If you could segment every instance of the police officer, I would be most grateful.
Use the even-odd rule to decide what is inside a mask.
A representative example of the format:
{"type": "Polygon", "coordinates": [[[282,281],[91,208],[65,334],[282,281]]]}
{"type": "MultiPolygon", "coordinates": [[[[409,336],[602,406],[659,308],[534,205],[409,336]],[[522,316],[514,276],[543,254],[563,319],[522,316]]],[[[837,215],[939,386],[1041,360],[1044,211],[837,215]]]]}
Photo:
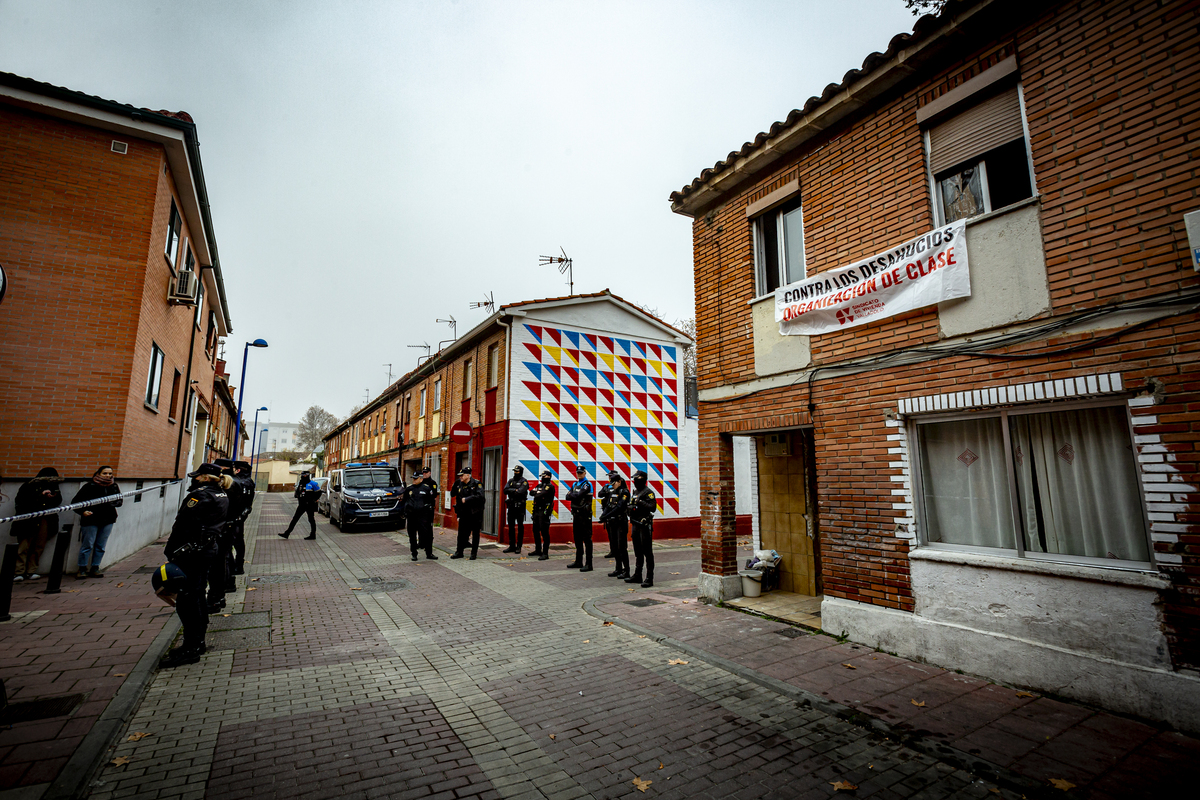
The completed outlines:
{"type": "Polygon", "coordinates": [[[245,502],[244,487],[234,477],[233,461],[227,459],[217,459],[212,463],[220,468],[222,475],[230,477],[231,483],[226,491],[229,499],[226,522],[217,540],[217,553],[209,569],[207,601],[209,614],[218,613],[226,606],[224,594],[236,591],[236,581],[233,574],[234,560],[232,553],[235,532],[240,523],[245,502]]]}
{"type": "Polygon", "coordinates": [[[256,489],[252,474],[252,467],[250,463],[238,460],[233,462],[234,470],[234,481],[242,487],[244,505],[241,515],[237,522],[233,537],[234,564],[233,575],[244,575],[245,546],[244,525],[253,508],[253,503],[256,489]]]}
{"type": "Polygon", "coordinates": [[[505,499],[507,511],[507,523],[511,545],[502,552],[520,554],[523,546],[524,526],[526,514],[526,502],[529,491],[528,484],[523,475],[524,471],[522,466],[518,465],[512,469],[513,477],[505,486],[505,499]]]}
{"type": "Polygon", "coordinates": [[[221,533],[228,515],[229,499],[226,491],[233,480],[221,474],[220,468],[213,464],[203,464],[194,472],[189,474],[193,481],[176,517],[164,553],[168,561],[178,566],[186,577],[179,583],[175,606],[184,630],[183,644],[165,658],[160,666],[173,667],[197,662],[205,651],[205,637],[208,619],[204,592],[209,565],[215,557],[217,536],[221,533]]]}
{"type": "Polygon", "coordinates": [[[316,540],[315,510],[322,490],[317,482],[306,477],[309,473],[302,473],[302,480],[297,486],[295,494],[299,501],[294,516],[285,532],[278,534],[281,538],[287,539],[297,523],[303,515],[307,514],[310,525],[310,535],[303,539],[308,540],[316,540]]]}
{"type": "Polygon", "coordinates": [[[607,576],[622,579],[629,577],[628,529],[628,510],[630,494],[622,476],[614,470],[608,473],[609,483],[600,489],[598,496],[602,502],[602,512],[599,521],[604,524],[609,538],[610,550],[616,562],[614,570],[607,576]]]}
{"type": "Polygon", "coordinates": [[[432,524],[437,498],[436,484],[432,480],[426,479],[425,473],[419,469],[412,473],[412,482],[402,489],[401,500],[404,509],[410,545],[412,560],[417,562],[419,549],[425,550],[427,560],[439,560],[432,550],[432,524]]]}
{"type": "Polygon", "coordinates": [[[582,572],[592,571],[592,516],[593,488],[587,478],[586,469],[581,465],[576,468],[577,480],[568,492],[565,499],[569,502],[572,515],[573,535],[576,551],[576,559],[566,568],[578,568],[582,572]]]}
{"type": "Polygon", "coordinates": [[[536,484],[531,493],[533,499],[532,518],[532,532],[535,548],[533,555],[537,555],[539,560],[547,560],[549,556],[549,529],[553,510],[556,498],[556,486],[552,481],[552,474],[548,471],[543,471],[540,475],[540,482],[536,484]]]}
{"type": "Polygon", "coordinates": [[[458,535],[456,552],[450,557],[454,559],[463,558],[466,546],[470,542],[471,550],[470,559],[474,561],[477,557],[485,498],[482,484],[471,476],[471,469],[468,465],[459,472],[456,483],[452,486],[451,495],[454,499],[454,507],[458,520],[458,535]]]}
{"type": "Polygon", "coordinates": [[[624,581],[628,583],[640,583],[642,588],[651,588],[653,584],[654,560],[652,545],[652,532],[653,516],[657,508],[657,499],[652,489],[647,486],[647,474],[639,469],[633,476],[634,489],[631,497],[629,514],[632,524],[632,535],[636,564],[635,573],[624,581]],[[644,583],[642,579],[643,560],[646,566],[646,575],[644,583]]]}

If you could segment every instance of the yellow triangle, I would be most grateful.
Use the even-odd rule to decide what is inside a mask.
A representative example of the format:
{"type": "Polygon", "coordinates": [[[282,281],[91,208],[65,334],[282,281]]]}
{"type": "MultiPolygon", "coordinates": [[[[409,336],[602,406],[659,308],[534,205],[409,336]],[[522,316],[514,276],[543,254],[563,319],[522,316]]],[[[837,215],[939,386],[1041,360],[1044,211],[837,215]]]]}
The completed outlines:
{"type": "Polygon", "coordinates": [[[663,449],[661,445],[647,445],[649,451],[655,455],[657,459],[661,462],[663,458],[663,449]]]}
{"type": "Polygon", "coordinates": [[[623,372],[627,373],[631,372],[630,368],[629,363],[626,359],[620,356],[615,356],[617,362],[623,372]]]}
{"type": "Polygon", "coordinates": [[[613,450],[614,446],[610,444],[599,443],[598,446],[602,452],[608,456],[609,460],[613,460],[614,456],[613,450]]]}
{"type": "Polygon", "coordinates": [[[651,421],[653,422],[653,427],[663,427],[661,419],[659,413],[652,409],[648,409],[647,412],[651,421]]]}
{"type": "Polygon", "coordinates": [[[654,373],[661,376],[662,372],[663,362],[659,361],[647,361],[648,365],[647,374],[650,374],[650,370],[653,369],[654,373]]]}
{"type": "Polygon", "coordinates": [[[597,419],[597,407],[593,405],[583,405],[579,407],[588,415],[588,416],[594,423],[597,419]]]}
{"type": "Polygon", "coordinates": [[[562,363],[560,360],[562,352],[560,348],[551,346],[545,346],[544,349],[554,360],[556,364],[562,363]]]}
{"type": "Polygon", "coordinates": [[[665,372],[664,377],[675,378],[676,374],[675,369],[669,364],[663,361],[663,365],[665,372]]]}
{"type": "Polygon", "coordinates": [[[642,423],[643,428],[647,425],[646,420],[646,411],[641,409],[631,409],[632,412],[642,423]]]}
{"type": "Polygon", "coordinates": [[[522,401],[535,417],[535,419],[540,419],[540,408],[542,404],[538,401],[524,400],[522,401]]]}
{"type": "Polygon", "coordinates": [[[562,449],[573,459],[576,459],[577,457],[576,451],[572,448],[571,444],[566,442],[561,442],[562,449]]]}
{"type": "Polygon", "coordinates": [[[601,356],[600,357],[608,367],[610,372],[614,370],[614,356],[611,354],[607,354],[601,353],[597,355],[601,356]]]}
{"type": "Polygon", "coordinates": [[[563,363],[566,365],[578,367],[578,361],[572,357],[570,353],[564,348],[560,351],[563,358],[563,363]]]}
{"type": "Polygon", "coordinates": [[[623,445],[619,444],[614,444],[617,450],[624,458],[624,460],[628,461],[632,460],[630,457],[629,453],[623,445]]]}
{"type": "Polygon", "coordinates": [[[552,417],[556,422],[560,417],[553,411],[547,403],[540,404],[545,407],[547,412],[548,418],[552,417]]]}
{"type": "Polygon", "coordinates": [[[540,443],[552,454],[556,461],[559,457],[559,443],[556,441],[544,441],[540,443]]]}
{"type": "Polygon", "coordinates": [[[601,406],[599,409],[601,414],[610,424],[614,423],[613,417],[603,408],[601,406]]]}

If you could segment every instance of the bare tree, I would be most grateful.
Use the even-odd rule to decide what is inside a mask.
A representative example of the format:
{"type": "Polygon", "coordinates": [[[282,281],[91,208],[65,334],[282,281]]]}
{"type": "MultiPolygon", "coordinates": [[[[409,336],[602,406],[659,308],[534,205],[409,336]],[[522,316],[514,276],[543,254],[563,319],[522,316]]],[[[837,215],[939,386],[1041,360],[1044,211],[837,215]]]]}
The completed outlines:
{"type": "Polygon", "coordinates": [[[308,408],[300,420],[297,432],[297,442],[301,450],[305,453],[311,453],[323,442],[325,437],[338,423],[338,419],[332,414],[321,407],[315,405],[308,408]]]}
{"type": "Polygon", "coordinates": [[[676,326],[680,330],[685,333],[693,340],[693,344],[684,348],[683,357],[683,371],[685,376],[696,376],[696,325],[694,316],[677,321],[676,326]]]}
{"type": "Polygon", "coordinates": [[[905,0],[906,7],[912,12],[914,16],[920,16],[924,14],[931,14],[936,15],[940,13],[949,0],[905,0]]]}

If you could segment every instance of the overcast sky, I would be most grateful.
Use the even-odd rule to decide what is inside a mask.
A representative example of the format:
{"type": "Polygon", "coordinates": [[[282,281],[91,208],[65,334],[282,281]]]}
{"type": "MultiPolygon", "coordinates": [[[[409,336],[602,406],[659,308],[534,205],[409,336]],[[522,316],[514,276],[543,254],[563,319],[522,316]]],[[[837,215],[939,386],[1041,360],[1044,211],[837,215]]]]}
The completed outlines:
{"type": "Polygon", "coordinates": [[[670,323],[693,315],[690,221],[669,211],[668,195],[796,107],[914,24],[902,0],[798,0],[794,2],[381,2],[64,2],[60,0],[0,0],[0,69],[136,106],[188,111],[196,120],[233,325],[225,350],[236,383],[245,341],[265,337],[271,347],[251,353],[244,407],[268,406],[273,420],[295,422],[309,405],[319,404],[340,417],[386,387],[389,361],[395,377],[413,367],[420,352],[405,346],[450,338],[450,328],[434,321],[453,314],[463,334],[486,316],[467,305],[493,291],[498,303],[567,294],[565,278],[537,260],[562,248],[575,260],[575,291],[611,290],[632,301],[656,307],[670,323]]]}

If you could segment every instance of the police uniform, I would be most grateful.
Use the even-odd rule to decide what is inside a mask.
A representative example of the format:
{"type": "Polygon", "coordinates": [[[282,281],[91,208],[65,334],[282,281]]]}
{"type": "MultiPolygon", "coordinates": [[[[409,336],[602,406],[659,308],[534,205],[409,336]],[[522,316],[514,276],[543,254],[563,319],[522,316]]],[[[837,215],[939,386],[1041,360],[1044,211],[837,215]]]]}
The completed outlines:
{"type": "Polygon", "coordinates": [[[320,484],[310,479],[302,482],[296,489],[295,494],[299,501],[294,515],[288,527],[284,533],[278,534],[281,538],[288,538],[297,523],[303,515],[307,514],[310,525],[310,535],[304,538],[308,540],[316,540],[316,533],[315,512],[321,492],[320,484]]]}
{"type": "Polygon", "coordinates": [[[233,462],[235,470],[234,481],[241,487],[243,496],[243,508],[232,535],[234,560],[233,575],[244,575],[245,547],[244,527],[245,522],[252,511],[256,488],[251,472],[252,468],[250,463],[242,461],[233,462]]]}
{"type": "Polygon", "coordinates": [[[236,591],[236,584],[233,571],[234,565],[232,550],[235,531],[240,522],[245,501],[243,488],[232,475],[233,463],[230,459],[218,459],[212,462],[234,481],[226,491],[229,499],[227,517],[221,533],[217,540],[217,552],[209,568],[207,601],[209,613],[217,613],[225,607],[224,594],[236,591]]]}
{"type": "Polygon", "coordinates": [[[602,502],[602,510],[600,521],[604,524],[609,537],[610,551],[615,561],[615,568],[608,576],[623,579],[629,577],[628,526],[628,510],[630,495],[623,479],[617,472],[609,472],[610,482],[600,489],[598,496],[602,502]]]}
{"type": "Polygon", "coordinates": [[[528,483],[523,476],[523,467],[518,466],[513,469],[514,476],[505,486],[505,499],[507,511],[507,524],[509,532],[510,542],[509,546],[503,552],[514,552],[519,554],[523,546],[524,525],[526,513],[526,502],[529,492],[528,483]]]}
{"type": "MultiPolygon", "coordinates": [[[[437,497],[437,486],[428,478],[419,483],[411,483],[404,487],[401,494],[401,500],[404,510],[412,557],[414,561],[418,559],[418,551],[423,548],[429,560],[438,560],[432,551],[432,523],[437,497]]],[[[414,480],[422,474],[418,471],[413,474],[414,480]]]]}
{"type": "MultiPolygon", "coordinates": [[[[206,482],[197,484],[185,497],[173,525],[164,553],[168,561],[177,564],[186,576],[180,585],[175,608],[184,629],[183,643],[167,660],[198,659],[203,652],[208,618],[204,593],[209,565],[215,557],[217,539],[228,517],[229,497],[219,483],[206,482]]],[[[221,476],[219,468],[211,464],[204,464],[188,476],[209,475],[221,476]]]]}
{"type": "Polygon", "coordinates": [[[576,551],[575,561],[568,565],[568,568],[578,568],[583,572],[592,571],[592,514],[593,492],[592,485],[581,468],[576,475],[584,474],[572,486],[565,498],[569,503],[572,515],[573,535],[576,551]]]}
{"type": "Polygon", "coordinates": [[[471,476],[471,467],[465,467],[460,474],[467,476],[465,481],[458,480],[451,489],[451,495],[454,499],[454,507],[458,520],[458,528],[457,549],[452,558],[462,558],[468,543],[471,547],[470,559],[474,561],[477,557],[485,498],[482,484],[471,476]]]}
{"type": "Polygon", "coordinates": [[[626,579],[626,583],[640,583],[643,588],[653,587],[654,558],[652,546],[652,534],[653,516],[657,508],[657,499],[655,493],[646,484],[647,474],[640,470],[633,475],[634,488],[630,502],[630,517],[632,524],[632,535],[634,551],[636,559],[636,567],[633,575],[626,579]],[[646,566],[645,581],[642,580],[643,561],[646,566]]]}
{"type": "Polygon", "coordinates": [[[547,560],[549,556],[549,531],[557,490],[556,486],[552,481],[550,472],[546,471],[541,474],[541,481],[535,485],[531,492],[533,500],[532,515],[532,532],[535,548],[533,555],[537,555],[540,560],[547,560]]]}

